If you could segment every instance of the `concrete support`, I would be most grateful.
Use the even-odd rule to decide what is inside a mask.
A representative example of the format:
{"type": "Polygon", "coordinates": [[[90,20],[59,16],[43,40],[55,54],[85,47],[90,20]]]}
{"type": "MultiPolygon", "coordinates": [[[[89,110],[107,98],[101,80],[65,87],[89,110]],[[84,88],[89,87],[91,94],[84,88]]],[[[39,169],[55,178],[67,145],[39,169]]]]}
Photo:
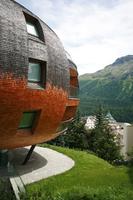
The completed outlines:
{"type": "Polygon", "coordinates": [[[32,145],[23,163],[21,164],[24,165],[27,163],[31,156],[34,149],[36,145],[32,145]]]}

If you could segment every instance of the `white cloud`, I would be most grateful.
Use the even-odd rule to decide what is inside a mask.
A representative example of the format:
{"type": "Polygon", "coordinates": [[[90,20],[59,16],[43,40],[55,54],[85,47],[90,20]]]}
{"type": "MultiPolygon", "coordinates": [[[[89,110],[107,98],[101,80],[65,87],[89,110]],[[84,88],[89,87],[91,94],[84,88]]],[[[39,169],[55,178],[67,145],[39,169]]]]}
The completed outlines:
{"type": "MultiPolygon", "coordinates": [[[[89,72],[93,72],[111,63],[118,57],[129,54],[133,54],[133,47],[132,43],[133,31],[133,0],[113,0],[109,1],[103,0],[96,0],[92,1],[88,0],[48,0],[29,0],[28,8],[38,15],[58,34],[66,49],[71,55],[78,67],[80,74],[89,72]]],[[[24,4],[26,0],[17,0],[24,4]]]]}

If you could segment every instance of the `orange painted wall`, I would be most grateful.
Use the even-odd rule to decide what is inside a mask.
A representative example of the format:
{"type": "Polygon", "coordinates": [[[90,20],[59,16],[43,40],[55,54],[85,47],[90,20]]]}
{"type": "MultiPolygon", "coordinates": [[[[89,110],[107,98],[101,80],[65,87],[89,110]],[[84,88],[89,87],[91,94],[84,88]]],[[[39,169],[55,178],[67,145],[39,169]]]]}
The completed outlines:
{"type": "Polygon", "coordinates": [[[22,79],[14,79],[10,73],[5,75],[0,75],[0,149],[9,148],[14,148],[27,145],[39,143],[53,138],[57,128],[62,120],[64,114],[68,99],[67,93],[61,89],[55,87],[47,83],[46,89],[42,90],[35,90],[28,88],[26,80],[22,79]],[[27,131],[23,130],[17,130],[22,116],[23,111],[29,111],[31,110],[40,110],[40,115],[37,123],[32,134],[28,129],[27,131]]]}
{"type": "Polygon", "coordinates": [[[71,69],[69,69],[70,73],[70,86],[77,87],[79,86],[78,79],[78,74],[76,69],[69,68],[71,69]]]}
{"type": "Polygon", "coordinates": [[[77,107],[79,103],[79,99],[70,98],[69,100],[68,98],[67,105],[62,121],[66,121],[74,117],[76,113],[77,107]]]}

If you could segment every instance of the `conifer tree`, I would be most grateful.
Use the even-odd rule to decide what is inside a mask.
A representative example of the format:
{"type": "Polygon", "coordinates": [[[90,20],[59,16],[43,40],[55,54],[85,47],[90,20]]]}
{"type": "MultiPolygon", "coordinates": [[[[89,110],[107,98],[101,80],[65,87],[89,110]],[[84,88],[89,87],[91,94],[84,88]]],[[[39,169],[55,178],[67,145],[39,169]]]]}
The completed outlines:
{"type": "Polygon", "coordinates": [[[81,121],[80,113],[78,112],[77,111],[76,117],[70,122],[69,122],[66,132],[58,137],[54,140],[49,142],[51,144],[53,144],[59,146],[65,146],[70,148],[74,148],[83,150],[86,149],[87,143],[86,138],[87,132],[84,125],[85,125],[85,122],[81,121]]]}
{"type": "Polygon", "coordinates": [[[119,159],[120,157],[120,145],[118,136],[113,132],[112,131],[108,121],[106,117],[104,112],[103,111],[102,107],[100,106],[96,114],[96,117],[95,128],[90,131],[88,135],[88,140],[89,150],[93,151],[94,152],[100,157],[106,160],[111,162],[116,159],[119,159]]]}

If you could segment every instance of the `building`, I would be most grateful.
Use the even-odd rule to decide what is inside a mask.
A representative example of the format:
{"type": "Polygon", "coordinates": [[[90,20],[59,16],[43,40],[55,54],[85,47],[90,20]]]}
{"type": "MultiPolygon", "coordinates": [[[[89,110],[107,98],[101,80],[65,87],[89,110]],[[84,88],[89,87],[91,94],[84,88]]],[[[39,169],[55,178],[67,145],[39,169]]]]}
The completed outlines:
{"type": "Polygon", "coordinates": [[[86,129],[94,129],[95,127],[96,117],[94,116],[88,116],[86,120],[86,121],[85,125],[86,129]]]}
{"type": "Polygon", "coordinates": [[[34,14],[13,0],[2,0],[0,3],[0,149],[11,149],[44,142],[52,139],[61,133],[62,129],[61,130],[62,125],[71,119],[75,115],[76,109],[79,103],[79,100],[77,96],[78,86],[78,74],[76,66],[69,56],[69,59],[60,40],[54,31],[46,24],[34,14]]]}
{"type": "MultiPolygon", "coordinates": [[[[117,135],[120,141],[121,149],[121,155],[126,159],[128,158],[127,153],[132,151],[133,145],[133,125],[132,125],[128,123],[124,123],[118,122],[114,119],[110,113],[107,113],[106,118],[108,119],[109,123],[110,126],[113,133],[117,135]]],[[[96,117],[94,116],[88,116],[86,122],[85,126],[87,129],[91,129],[95,128],[96,117]]]]}
{"type": "Polygon", "coordinates": [[[122,153],[127,160],[128,156],[127,153],[131,152],[133,149],[133,125],[132,125],[128,123],[124,123],[124,126],[122,140],[122,146],[123,144],[122,149],[122,153]]]}

